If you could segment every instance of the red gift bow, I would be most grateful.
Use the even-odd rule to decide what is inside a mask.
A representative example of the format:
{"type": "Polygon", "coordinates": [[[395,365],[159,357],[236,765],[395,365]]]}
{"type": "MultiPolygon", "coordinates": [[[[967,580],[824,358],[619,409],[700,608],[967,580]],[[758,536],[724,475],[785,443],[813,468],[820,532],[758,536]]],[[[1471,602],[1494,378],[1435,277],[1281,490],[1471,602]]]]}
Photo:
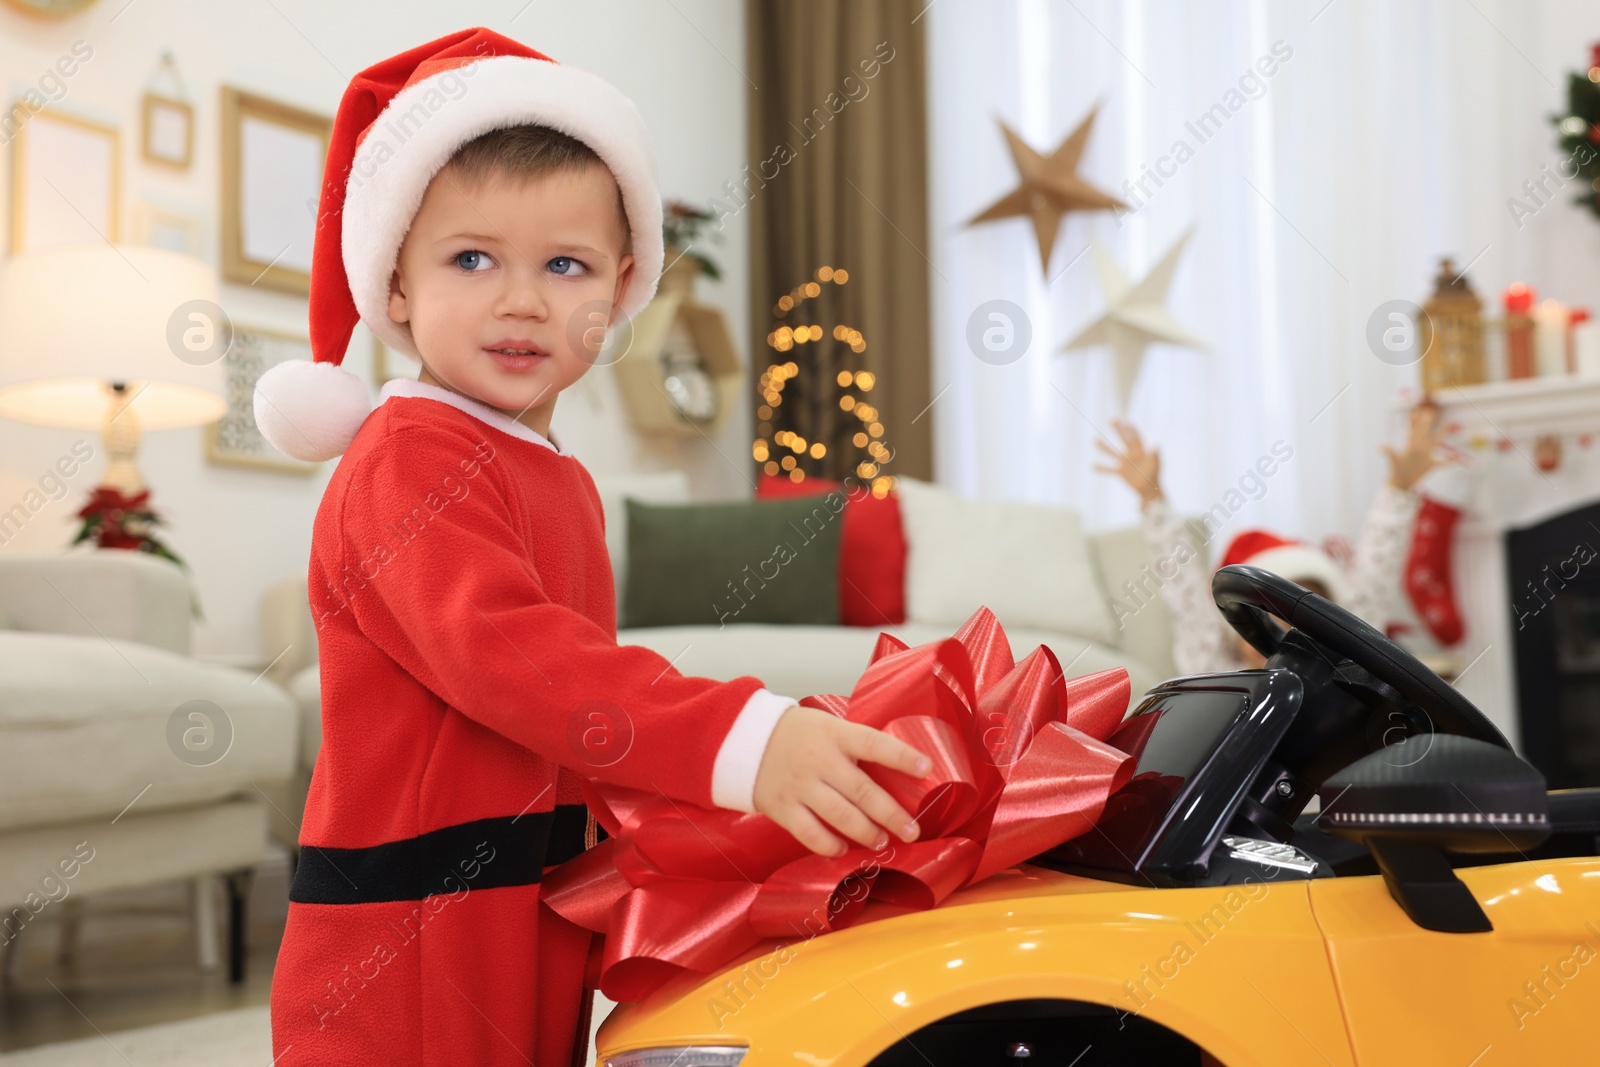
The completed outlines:
{"type": "Polygon", "coordinates": [[[611,838],[545,876],[543,898],[559,915],[606,936],[599,986],[613,1001],[639,1000],[682,971],[714,973],[765,939],[800,940],[851,924],[869,897],[920,909],[1085,832],[1133,772],[1134,758],[1106,743],[1127,710],[1131,683],[1121,667],[1065,681],[1055,655],[1043,644],[1017,663],[996,616],[981,606],[952,637],[914,647],[881,633],[870,662],[849,697],[812,694],[799,702],[888,732],[930,756],[934,769],[920,781],[873,763],[862,768],[916,816],[923,833],[910,845],[894,839],[880,852],[857,846],[838,858],[814,854],[765,815],[699,807],[652,792],[585,781],[587,803],[611,838]]]}

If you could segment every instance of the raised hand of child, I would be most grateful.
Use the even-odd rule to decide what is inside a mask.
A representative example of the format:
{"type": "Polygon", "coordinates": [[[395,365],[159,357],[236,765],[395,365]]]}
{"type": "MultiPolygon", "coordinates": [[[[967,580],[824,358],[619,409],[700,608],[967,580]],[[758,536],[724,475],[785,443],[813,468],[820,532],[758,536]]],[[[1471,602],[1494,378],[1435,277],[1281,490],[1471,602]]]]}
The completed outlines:
{"type": "Polygon", "coordinates": [[[1441,411],[1433,401],[1426,399],[1413,406],[1410,412],[1407,442],[1401,451],[1386,444],[1381,446],[1390,463],[1390,485],[1407,492],[1430,470],[1444,462],[1436,455],[1441,436],[1440,425],[1441,411]]]}
{"type": "Polygon", "coordinates": [[[1158,449],[1147,450],[1137,429],[1129,423],[1113,419],[1112,423],[1122,442],[1123,448],[1119,451],[1101,438],[1096,438],[1095,443],[1098,448],[1116,461],[1113,465],[1096,464],[1093,470],[1117,475],[1140,496],[1142,505],[1162,498],[1163,494],[1159,483],[1160,457],[1158,449]]]}
{"type": "Polygon", "coordinates": [[[865,847],[879,849],[887,845],[890,833],[909,843],[921,832],[912,816],[856,764],[861,761],[877,763],[920,779],[932,769],[928,757],[891,735],[811,707],[795,705],[784,711],[772,733],[754,781],[753,799],[756,810],[770,818],[814,852],[825,855],[840,855],[849,847],[829,830],[829,825],[865,847]]]}

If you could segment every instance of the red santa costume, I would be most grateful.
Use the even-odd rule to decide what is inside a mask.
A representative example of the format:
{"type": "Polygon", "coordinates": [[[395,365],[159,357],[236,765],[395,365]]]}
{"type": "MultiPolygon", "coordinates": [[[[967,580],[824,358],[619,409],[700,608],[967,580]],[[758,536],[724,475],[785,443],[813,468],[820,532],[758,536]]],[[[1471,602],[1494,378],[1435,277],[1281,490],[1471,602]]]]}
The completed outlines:
{"type": "Polygon", "coordinates": [[[254,401],[258,425],[275,447],[308,461],[343,455],[326,488],[313,528],[308,590],[320,646],[323,735],[299,840],[301,848],[270,997],[275,1064],[453,1064],[562,1066],[585,1062],[591,990],[582,982],[590,936],[540,904],[542,872],[595,842],[573,771],[691,801],[749,811],[756,767],[777,719],[792,702],[749,675],[725,682],[685,676],[648,648],[617,645],[614,595],[599,498],[586,469],[556,441],[469,397],[412,380],[389,382],[375,411],[360,380],[339,366],[358,317],[389,346],[417,356],[408,328],[387,318],[385,298],[400,244],[430,180],[461,145],[488,130],[527,122],[552,126],[589,144],[614,172],[623,193],[637,265],[621,309],[634,314],[652,297],[663,263],[653,152],[636,109],[615,88],[485,29],[457,32],[371,66],[352,79],[335,117],[313,256],[310,310],[314,361],[279,364],[261,378],[254,401]]]}

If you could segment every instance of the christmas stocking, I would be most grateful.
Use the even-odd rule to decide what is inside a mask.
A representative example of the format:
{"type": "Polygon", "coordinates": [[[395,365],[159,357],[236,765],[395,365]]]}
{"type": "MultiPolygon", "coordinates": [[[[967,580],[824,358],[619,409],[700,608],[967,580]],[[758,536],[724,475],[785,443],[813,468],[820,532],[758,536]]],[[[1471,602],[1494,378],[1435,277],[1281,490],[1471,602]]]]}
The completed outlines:
{"type": "MultiPolygon", "coordinates": [[[[1452,586],[1452,550],[1455,530],[1462,513],[1460,505],[1440,498],[1463,500],[1465,493],[1445,490],[1437,496],[1425,491],[1415,522],[1410,549],[1403,570],[1403,586],[1417,614],[1441,645],[1454,645],[1463,636],[1463,624],[1452,586]]],[[[1438,484],[1442,479],[1429,479],[1438,484]]]]}

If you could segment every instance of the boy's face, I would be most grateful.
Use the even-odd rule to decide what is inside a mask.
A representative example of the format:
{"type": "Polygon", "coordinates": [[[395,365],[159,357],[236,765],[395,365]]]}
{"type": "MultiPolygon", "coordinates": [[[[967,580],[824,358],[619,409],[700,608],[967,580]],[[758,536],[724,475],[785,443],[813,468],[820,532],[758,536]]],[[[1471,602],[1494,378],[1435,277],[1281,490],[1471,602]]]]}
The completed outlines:
{"type": "Polygon", "coordinates": [[[499,173],[472,187],[447,167],[432,179],[399,253],[387,311],[393,320],[408,323],[424,366],[418,378],[493,406],[547,437],[556,396],[591,368],[633,270],[633,256],[622,252],[627,238],[618,215],[616,182],[606,167],[594,166],[518,181],[499,173]],[[535,353],[497,353],[494,349],[512,347],[535,353]]]}

